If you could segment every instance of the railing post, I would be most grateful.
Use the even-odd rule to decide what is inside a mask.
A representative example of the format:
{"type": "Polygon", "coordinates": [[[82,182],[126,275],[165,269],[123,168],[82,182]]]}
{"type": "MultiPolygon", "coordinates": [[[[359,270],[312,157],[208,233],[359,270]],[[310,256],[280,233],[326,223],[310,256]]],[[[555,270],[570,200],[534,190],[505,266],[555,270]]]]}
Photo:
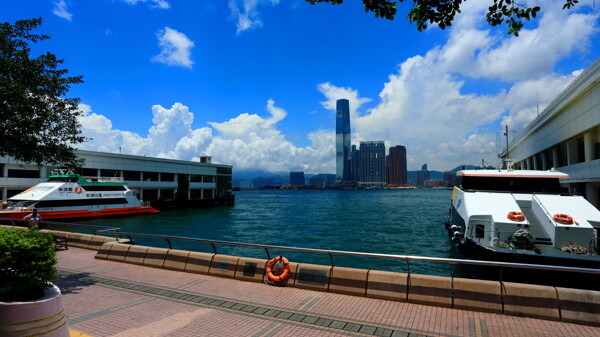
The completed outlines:
{"type": "Polygon", "coordinates": [[[215,255],[218,254],[215,244],[211,242],[212,243],[210,243],[213,249],[215,255]]]}
{"type": "Polygon", "coordinates": [[[271,260],[270,255],[268,250],[269,249],[265,247],[264,249],[266,253],[267,257],[267,260],[271,260]]]}
{"type": "Polygon", "coordinates": [[[328,254],[329,255],[332,268],[334,267],[334,263],[333,256],[329,251],[328,254]]]}
{"type": "Polygon", "coordinates": [[[165,238],[168,244],[170,250],[171,248],[172,250],[172,245],[170,239],[169,238],[165,238]]]}

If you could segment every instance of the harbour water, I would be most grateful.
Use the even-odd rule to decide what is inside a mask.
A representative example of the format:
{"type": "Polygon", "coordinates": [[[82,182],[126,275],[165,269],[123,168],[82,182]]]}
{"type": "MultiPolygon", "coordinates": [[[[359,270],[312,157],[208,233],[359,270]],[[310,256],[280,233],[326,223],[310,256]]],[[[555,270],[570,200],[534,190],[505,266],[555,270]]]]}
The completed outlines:
{"type": "MultiPolygon", "coordinates": [[[[80,223],[119,227],[128,232],[157,234],[270,245],[344,251],[441,257],[455,257],[454,248],[447,236],[443,223],[448,213],[451,191],[447,190],[377,190],[325,191],[299,190],[293,191],[278,190],[274,191],[235,191],[236,203],[234,207],[227,206],[211,208],[176,210],[166,210],[157,215],[76,221],[80,223]]],[[[338,266],[406,272],[409,268],[411,272],[423,274],[464,276],[462,269],[453,265],[438,263],[407,262],[399,260],[334,256],[334,264],[338,266]]],[[[328,255],[285,251],[269,251],[270,255],[283,254],[292,261],[327,265],[331,263],[328,255]]],[[[267,258],[263,249],[217,245],[218,253],[223,254],[267,258]]],[[[173,240],[173,248],[212,252],[210,244],[173,240]]],[[[135,238],[138,244],[167,247],[165,240],[135,238]]]]}

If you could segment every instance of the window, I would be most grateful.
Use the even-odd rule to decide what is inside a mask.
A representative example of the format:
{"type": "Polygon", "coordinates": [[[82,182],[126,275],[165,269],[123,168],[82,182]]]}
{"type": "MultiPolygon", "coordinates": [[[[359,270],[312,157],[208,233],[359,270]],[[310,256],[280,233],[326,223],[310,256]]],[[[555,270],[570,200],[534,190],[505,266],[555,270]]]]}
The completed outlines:
{"type": "Polygon", "coordinates": [[[141,172],[137,171],[123,171],[123,177],[125,181],[139,181],[141,177],[141,172]]]}
{"type": "Polygon", "coordinates": [[[475,227],[475,237],[478,238],[484,238],[485,236],[485,225],[481,224],[476,224],[475,227]]]}
{"type": "Polygon", "coordinates": [[[40,171],[38,170],[25,170],[9,169],[8,172],[8,177],[11,178],[40,178],[40,171]]]}

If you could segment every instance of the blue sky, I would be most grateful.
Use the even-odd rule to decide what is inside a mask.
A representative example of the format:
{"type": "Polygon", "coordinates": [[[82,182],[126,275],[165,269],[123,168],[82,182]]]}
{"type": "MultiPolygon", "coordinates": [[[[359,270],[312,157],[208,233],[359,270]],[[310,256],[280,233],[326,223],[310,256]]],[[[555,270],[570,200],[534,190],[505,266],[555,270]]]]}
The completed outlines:
{"type": "Polygon", "coordinates": [[[431,28],[421,33],[405,19],[410,2],[400,4],[396,21],[381,20],[364,11],[360,0],[347,0],[344,5],[310,4],[300,0],[3,0],[0,4],[0,22],[13,22],[19,19],[42,17],[45,23],[36,31],[52,38],[33,47],[34,53],[50,51],[63,60],[71,75],[83,75],[85,83],[73,86],[68,96],[81,98],[82,132],[94,140],[77,146],[83,149],[190,160],[210,154],[215,162],[233,165],[235,170],[302,171],[309,173],[333,173],[335,169],[335,99],[350,99],[353,144],[363,140],[384,140],[388,146],[405,145],[411,171],[428,162],[429,169],[448,170],[460,164],[497,163],[498,132],[506,122],[511,129],[520,130],[536,116],[538,103],[543,110],[578,74],[600,56],[599,9],[583,1],[572,10],[563,12],[561,1],[545,1],[539,19],[526,25],[519,38],[506,35],[506,27],[492,28],[485,23],[485,12],[491,1],[468,1],[453,26],[445,30],[431,28]]]}

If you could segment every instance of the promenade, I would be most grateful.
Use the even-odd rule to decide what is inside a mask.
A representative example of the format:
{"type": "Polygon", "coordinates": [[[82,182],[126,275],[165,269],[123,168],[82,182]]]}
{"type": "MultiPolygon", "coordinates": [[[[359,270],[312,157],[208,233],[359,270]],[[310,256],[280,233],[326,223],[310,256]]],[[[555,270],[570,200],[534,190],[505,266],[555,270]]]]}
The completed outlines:
{"type": "Polygon", "coordinates": [[[59,278],[56,283],[61,289],[70,329],[93,337],[110,336],[358,336],[465,336],[473,337],[508,336],[600,336],[600,328],[552,321],[428,306],[285,287],[275,287],[264,284],[153,268],[95,259],[96,251],[76,248],[57,251],[59,278]]]}

